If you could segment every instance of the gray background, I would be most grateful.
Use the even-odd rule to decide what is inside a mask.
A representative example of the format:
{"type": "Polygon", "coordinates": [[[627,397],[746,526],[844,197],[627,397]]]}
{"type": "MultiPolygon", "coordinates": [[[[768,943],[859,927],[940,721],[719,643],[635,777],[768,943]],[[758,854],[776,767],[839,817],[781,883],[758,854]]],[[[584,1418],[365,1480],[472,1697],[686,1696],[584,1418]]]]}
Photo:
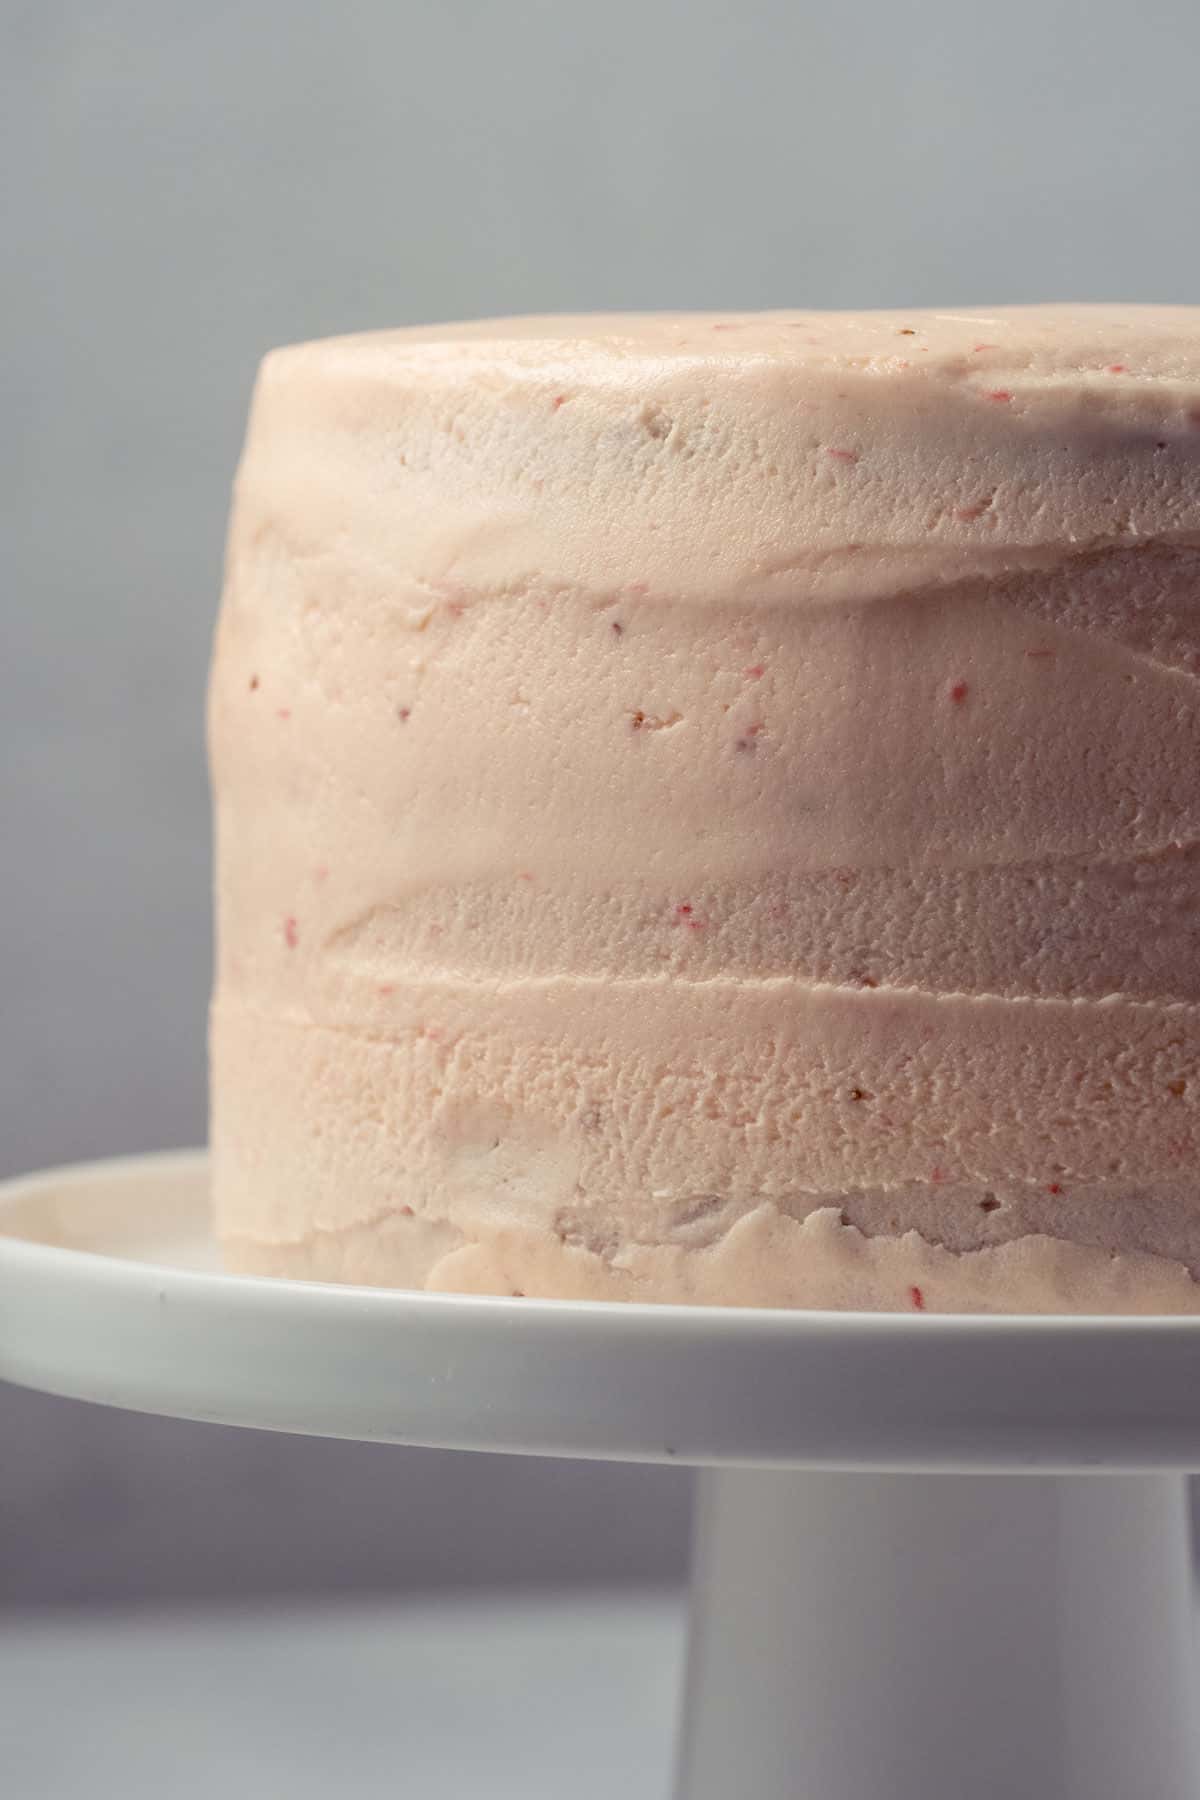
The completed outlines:
{"type": "MultiPolygon", "coordinates": [[[[961,303],[1041,298],[1200,299],[1200,11],[1193,0],[1011,0],[1001,8],[957,0],[773,3],[769,0],[553,0],[194,4],[6,3],[0,18],[3,489],[0,747],[0,1170],[201,1139],[204,1128],[204,1009],[209,970],[208,839],[201,708],[228,489],[256,359],[274,343],[360,327],[504,311],[610,307],[961,303]]],[[[680,1473],[512,1462],[312,1443],[118,1416],[0,1388],[0,1601],[27,1603],[276,1589],[676,1573],[682,1562],[688,1489],[680,1473]]]]}

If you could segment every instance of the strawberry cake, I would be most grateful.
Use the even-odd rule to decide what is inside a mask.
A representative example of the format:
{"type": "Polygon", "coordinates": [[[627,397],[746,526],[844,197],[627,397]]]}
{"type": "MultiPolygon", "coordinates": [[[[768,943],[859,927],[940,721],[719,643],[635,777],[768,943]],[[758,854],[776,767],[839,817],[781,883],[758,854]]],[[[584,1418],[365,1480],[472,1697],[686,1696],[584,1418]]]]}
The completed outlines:
{"type": "Polygon", "coordinates": [[[218,970],[211,1022],[213,1172],[218,1236],[235,1271],[474,1293],[843,1309],[1133,1313],[1200,1310],[1200,309],[1128,305],[885,312],[556,317],[382,332],[275,351],[262,366],[237,485],[209,706],[217,827],[218,970]]]}

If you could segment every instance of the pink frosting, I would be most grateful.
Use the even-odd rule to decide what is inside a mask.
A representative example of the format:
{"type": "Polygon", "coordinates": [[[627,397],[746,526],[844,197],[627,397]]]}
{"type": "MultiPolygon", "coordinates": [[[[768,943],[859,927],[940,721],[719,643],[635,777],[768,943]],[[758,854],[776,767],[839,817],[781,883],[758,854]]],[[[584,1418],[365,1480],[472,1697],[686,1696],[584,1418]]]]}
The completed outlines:
{"type": "Polygon", "coordinates": [[[1200,308],[1044,307],[987,312],[549,318],[376,334],[275,352],[263,365],[238,485],[210,703],[218,834],[219,969],[212,1024],[216,1216],[233,1265],[281,1273],[503,1292],[901,1308],[1200,1310],[1200,1135],[1200,308]]]}

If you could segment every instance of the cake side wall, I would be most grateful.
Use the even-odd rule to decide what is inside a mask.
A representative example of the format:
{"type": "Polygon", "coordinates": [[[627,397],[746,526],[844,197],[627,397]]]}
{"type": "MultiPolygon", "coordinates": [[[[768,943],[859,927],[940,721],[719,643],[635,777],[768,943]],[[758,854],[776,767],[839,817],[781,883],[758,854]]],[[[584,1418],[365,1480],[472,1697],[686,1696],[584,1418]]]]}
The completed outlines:
{"type": "MultiPolygon", "coordinates": [[[[524,561],[541,516],[529,457],[506,478],[498,444],[529,445],[530,380],[445,408],[445,452],[429,453],[430,393],[399,401],[394,431],[379,424],[391,390],[298,388],[285,368],[256,414],[240,484],[211,698],[221,948],[212,1029],[218,1223],[239,1257],[295,1264],[322,1243],[323,1267],[430,1284],[886,1306],[932,1280],[944,1304],[1135,1304],[1134,1275],[1105,1268],[1111,1252],[1200,1265],[1189,1173],[1196,1161],[1200,972],[1196,946],[1200,553],[1184,541],[1072,545],[1063,518],[1084,502],[1069,478],[1042,493],[1049,530],[1033,561],[1001,532],[982,568],[961,566],[977,519],[962,520],[936,580],[901,548],[843,545],[835,570],[806,554],[764,567],[755,537],[782,502],[763,468],[740,541],[714,552],[703,591],[692,555],[675,581],[597,576],[609,490],[634,479],[650,565],[663,555],[649,527],[665,436],[641,463],[577,477],[591,572],[562,573],[579,546],[566,536],[534,565],[524,561]],[[481,494],[463,481],[471,422],[486,417],[493,467],[481,494]],[[412,462],[444,506],[430,522],[413,513],[412,462]],[[908,1245],[875,1257],[860,1236],[908,1245]]],[[[754,371],[733,423],[743,444],[768,392],[754,371]]],[[[1158,494],[1172,518],[1188,492],[1185,465],[1158,494]]],[[[1176,1269],[1154,1275],[1182,1306],[1193,1290],[1176,1269]]],[[[813,536],[797,498],[793,542],[813,536]]]]}

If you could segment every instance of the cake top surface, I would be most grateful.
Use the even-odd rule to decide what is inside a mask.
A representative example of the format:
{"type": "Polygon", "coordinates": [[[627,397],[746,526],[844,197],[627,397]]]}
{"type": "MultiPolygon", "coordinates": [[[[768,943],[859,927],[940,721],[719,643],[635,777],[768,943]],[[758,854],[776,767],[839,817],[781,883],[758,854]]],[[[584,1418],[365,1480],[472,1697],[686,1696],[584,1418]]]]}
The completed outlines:
{"type": "Polygon", "coordinates": [[[655,360],[671,363],[737,363],[754,360],[817,370],[834,368],[890,375],[948,365],[987,368],[1003,362],[1028,377],[1067,378],[1091,375],[1200,383],[1200,307],[1129,304],[1050,304],[985,308],[846,311],[682,312],[526,316],[400,328],[322,340],[276,353],[285,357],[411,361],[436,365],[459,358],[472,365],[494,358],[523,368],[571,358],[583,365],[655,360]]]}

